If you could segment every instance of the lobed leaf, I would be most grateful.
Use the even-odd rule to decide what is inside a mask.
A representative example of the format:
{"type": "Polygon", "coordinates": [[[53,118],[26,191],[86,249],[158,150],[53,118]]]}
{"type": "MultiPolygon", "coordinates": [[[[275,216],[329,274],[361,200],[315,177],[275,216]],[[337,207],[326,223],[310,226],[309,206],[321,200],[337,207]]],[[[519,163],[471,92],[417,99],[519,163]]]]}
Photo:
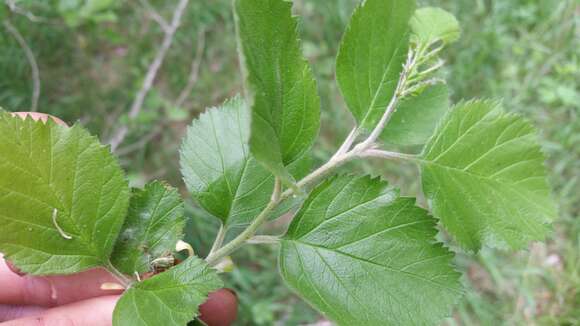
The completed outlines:
{"type": "Polygon", "coordinates": [[[446,85],[442,83],[429,86],[418,94],[402,100],[390,120],[380,137],[383,142],[390,144],[402,146],[422,145],[428,140],[433,133],[438,123],[449,108],[449,93],[446,85]]]}
{"type": "Polygon", "coordinates": [[[98,140],[78,125],[71,128],[56,125],[51,119],[46,123],[36,122],[29,118],[23,120],[0,112],[0,133],[2,137],[0,144],[0,239],[0,250],[17,266],[24,272],[32,274],[70,274],[107,263],[124,220],[129,200],[129,189],[122,170],[107,148],[101,145],[98,140]]]}
{"type": "Polygon", "coordinates": [[[183,238],[183,229],[185,225],[184,208],[181,198],[177,190],[161,182],[153,182],[146,185],[144,189],[135,189],[131,198],[127,217],[113,253],[111,261],[116,268],[128,275],[132,275],[136,272],[141,273],[152,271],[152,262],[156,259],[168,256],[175,250],[176,243],[183,238]]]}
{"type": "Polygon", "coordinates": [[[435,221],[422,209],[414,206],[414,198],[398,198],[398,192],[388,187],[386,182],[366,177],[341,176],[326,181],[314,189],[292,222],[286,235],[282,241],[279,261],[281,273],[287,284],[326,316],[340,325],[390,325],[433,324],[449,314],[451,306],[456,302],[461,294],[459,274],[450,266],[454,255],[440,244],[435,242],[435,221]]]}
{"type": "Polygon", "coordinates": [[[248,96],[252,109],[250,149],[254,157],[287,185],[292,185],[294,181],[287,168],[290,163],[303,156],[311,146],[317,136],[320,123],[320,101],[317,91],[317,86],[312,72],[302,53],[298,36],[296,19],[292,17],[291,11],[292,3],[281,0],[237,0],[234,2],[241,61],[246,77],[248,96]]]}
{"type": "Polygon", "coordinates": [[[118,326],[130,325],[135,326],[156,326],[160,325],[173,326],[184,326],[198,315],[198,306],[206,300],[210,293],[220,288],[224,285],[215,272],[202,260],[196,257],[191,257],[180,264],[163,273],[138,283],[129,288],[123,295],[116,306],[113,315],[113,325],[118,326]]]}
{"type": "Polygon", "coordinates": [[[517,115],[504,112],[498,103],[488,101],[474,101],[457,105],[446,117],[425,148],[421,161],[423,189],[430,201],[434,215],[442,221],[443,225],[464,248],[478,250],[484,245],[502,247],[521,248],[531,240],[541,240],[550,229],[550,223],[557,214],[547,181],[543,155],[536,139],[536,132],[532,125],[517,115]]]}
{"type": "Polygon", "coordinates": [[[409,39],[409,21],[415,9],[415,0],[365,0],[356,8],[342,40],[337,58],[336,75],[337,81],[349,109],[355,118],[359,126],[364,130],[372,130],[381,118],[394,94],[407,55],[409,39]]]}

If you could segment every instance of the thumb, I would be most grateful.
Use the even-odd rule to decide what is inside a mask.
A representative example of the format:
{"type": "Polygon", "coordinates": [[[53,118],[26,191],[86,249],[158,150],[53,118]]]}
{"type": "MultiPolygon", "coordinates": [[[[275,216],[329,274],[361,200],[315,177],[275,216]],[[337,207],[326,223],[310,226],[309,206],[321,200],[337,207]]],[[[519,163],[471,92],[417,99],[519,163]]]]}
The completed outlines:
{"type": "Polygon", "coordinates": [[[210,294],[206,302],[200,306],[200,314],[199,318],[205,323],[210,326],[230,326],[235,320],[237,316],[237,310],[238,300],[236,294],[232,290],[226,289],[221,289],[210,294]]]}

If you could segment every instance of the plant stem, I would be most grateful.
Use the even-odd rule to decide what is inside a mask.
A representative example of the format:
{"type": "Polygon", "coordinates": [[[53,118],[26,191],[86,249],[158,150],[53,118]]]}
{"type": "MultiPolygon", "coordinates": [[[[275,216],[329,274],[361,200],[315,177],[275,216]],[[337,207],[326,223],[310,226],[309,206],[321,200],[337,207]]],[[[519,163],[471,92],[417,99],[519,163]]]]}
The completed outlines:
{"type": "MultiPolygon", "coordinates": [[[[313,183],[342,165],[356,158],[356,154],[352,151],[335,156],[323,165],[296,183],[299,189],[309,186],[313,183]]],[[[282,193],[281,198],[283,200],[289,197],[295,193],[292,189],[288,189],[282,193]]]]}
{"type": "Polygon", "coordinates": [[[218,250],[211,254],[206,258],[206,262],[211,266],[215,266],[223,258],[229,255],[243,245],[247,240],[251,238],[262,224],[262,223],[266,221],[269,216],[269,214],[279,203],[279,198],[274,201],[274,197],[269,203],[262,211],[244,231],[234,239],[228,243],[218,250]]]}
{"type": "Polygon", "coordinates": [[[224,226],[222,222],[221,224],[211,249],[208,255],[208,257],[211,255],[216,251],[222,247],[226,232],[226,228],[224,226]]]}
{"type": "Polygon", "coordinates": [[[332,157],[331,160],[340,155],[344,154],[349,151],[352,145],[356,139],[359,134],[359,129],[356,127],[351,130],[351,131],[343,143],[337,151],[332,157]]]}
{"type": "Polygon", "coordinates": [[[396,152],[387,151],[372,149],[370,149],[358,155],[360,157],[371,157],[387,159],[395,159],[412,161],[416,161],[418,160],[417,156],[413,155],[396,152]]]}
{"type": "Polygon", "coordinates": [[[398,82],[396,89],[383,115],[367,139],[357,145],[353,150],[359,154],[367,150],[372,148],[389,121],[392,115],[395,111],[398,103],[407,85],[407,81],[416,65],[418,54],[410,50],[408,54],[406,63],[405,63],[398,82]]]}
{"type": "Polygon", "coordinates": [[[280,241],[281,237],[279,236],[259,235],[255,235],[246,241],[246,243],[251,244],[276,244],[280,241]]]}
{"type": "Polygon", "coordinates": [[[128,277],[121,272],[115,267],[113,265],[110,261],[107,261],[104,265],[108,272],[109,271],[126,289],[130,286],[133,281],[128,277]]]}
{"type": "Polygon", "coordinates": [[[244,244],[248,240],[253,237],[258,228],[266,221],[270,213],[281,201],[281,182],[279,178],[275,179],[274,187],[271,199],[269,203],[262,211],[244,231],[226,245],[215,251],[210,253],[206,259],[206,261],[210,266],[214,266],[220,262],[222,258],[226,257],[244,244]]]}
{"type": "MultiPolygon", "coordinates": [[[[418,53],[410,50],[406,61],[402,71],[394,94],[378,124],[366,139],[351,149],[352,145],[359,134],[359,130],[355,127],[349,134],[344,142],[330,160],[296,183],[296,187],[300,189],[311,185],[345,163],[357,158],[370,157],[377,157],[385,159],[401,159],[417,161],[417,159],[414,155],[378,150],[375,147],[375,143],[389,121],[391,116],[395,111],[398,102],[402,97],[408,84],[408,79],[412,74],[425,49],[419,49],[418,53]]],[[[270,202],[245,230],[233,240],[221,248],[211,252],[206,259],[207,263],[211,266],[215,266],[225,257],[229,255],[247,242],[256,243],[251,240],[258,229],[267,219],[272,210],[281,202],[296,193],[293,189],[288,189],[281,194],[281,187],[280,180],[276,178],[274,189],[270,202]]],[[[258,240],[266,238],[257,238],[258,240]]]]}

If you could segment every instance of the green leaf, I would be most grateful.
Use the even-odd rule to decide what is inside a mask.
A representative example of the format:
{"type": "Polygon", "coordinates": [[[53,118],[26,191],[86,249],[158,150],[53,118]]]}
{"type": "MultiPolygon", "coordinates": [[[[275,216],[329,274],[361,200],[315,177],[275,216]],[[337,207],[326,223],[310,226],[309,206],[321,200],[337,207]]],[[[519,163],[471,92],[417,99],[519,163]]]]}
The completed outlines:
{"type": "Polygon", "coordinates": [[[271,175],[251,157],[247,143],[249,138],[250,112],[242,98],[237,97],[226,102],[219,108],[211,108],[204,113],[189,127],[180,152],[180,164],[185,183],[199,204],[225,224],[231,219],[235,219],[237,215],[237,201],[241,198],[252,200],[260,194],[248,194],[248,190],[256,188],[271,175]]]}
{"type": "MultiPolygon", "coordinates": [[[[200,116],[189,128],[181,148],[180,164],[186,185],[200,205],[210,213],[221,220],[226,226],[245,225],[255,217],[269,202],[273,187],[274,179],[271,173],[254,159],[249,150],[250,110],[242,99],[235,98],[225,103],[221,108],[214,108],[210,109],[200,116]]],[[[305,159],[299,159],[289,165],[290,172],[297,177],[301,177],[308,171],[310,166],[305,159]]]]}
{"type": "Polygon", "coordinates": [[[443,117],[449,108],[449,97],[447,85],[440,83],[428,87],[420,93],[409,98],[404,99],[398,106],[380,137],[385,143],[402,146],[420,145],[425,143],[433,133],[438,123],[443,117]]]}
{"type": "Polygon", "coordinates": [[[398,193],[382,181],[368,177],[341,176],[327,181],[315,188],[291,224],[287,234],[282,241],[279,262],[282,275],[288,285],[329,318],[341,325],[414,325],[433,324],[449,314],[452,306],[461,294],[459,274],[450,266],[454,255],[440,244],[435,242],[435,219],[429,217],[423,209],[416,207],[412,198],[399,198],[398,193]]]}
{"type": "Polygon", "coordinates": [[[542,240],[550,228],[550,223],[557,214],[547,181],[543,155],[536,139],[536,132],[532,125],[517,115],[504,112],[498,103],[488,101],[475,101],[460,104],[451,110],[425,148],[422,158],[422,174],[423,190],[430,201],[434,215],[440,219],[445,227],[463,247],[477,251],[483,244],[498,247],[522,248],[529,240],[542,240]]]}
{"type": "Polygon", "coordinates": [[[191,257],[180,264],[165,272],[145,280],[134,285],[125,292],[115,308],[113,316],[113,325],[118,326],[156,326],[160,325],[173,326],[184,326],[198,315],[198,306],[206,300],[209,293],[221,288],[223,284],[214,270],[209,267],[204,261],[196,257],[191,257]]]}
{"type": "Polygon", "coordinates": [[[176,244],[183,236],[183,229],[185,225],[184,208],[183,203],[177,189],[160,182],[153,182],[146,185],[144,189],[135,189],[130,202],[129,211],[111,259],[114,266],[124,273],[131,275],[136,272],[141,273],[152,271],[152,262],[156,259],[168,256],[173,252],[176,244]]]}
{"type": "Polygon", "coordinates": [[[241,60],[246,80],[252,110],[250,148],[254,157],[287,185],[292,185],[294,181],[286,167],[304,154],[311,146],[318,134],[320,122],[320,101],[314,76],[307,62],[303,57],[298,36],[296,19],[291,16],[292,3],[281,0],[235,0],[235,9],[241,60]]]}
{"type": "Polygon", "coordinates": [[[417,43],[430,44],[440,41],[446,44],[452,43],[458,40],[460,36],[460,27],[456,18],[451,14],[441,8],[429,7],[424,7],[417,10],[411,19],[410,24],[414,39],[417,43]]]}
{"type": "Polygon", "coordinates": [[[71,128],[56,125],[51,119],[47,124],[29,119],[23,120],[4,113],[0,115],[0,133],[2,137],[0,144],[0,227],[0,250],[24,272],[35,274],[64,274],[73,273],[107,263],[126,214],[129,198],[129,189],[122,170],[107,148],[101,145],[96,138],[77,125],[71,128]]]}
{"type": "Polygon", "coordinates": [[[373,129],[385,111],[394,93],[407,55],[409,34],[409,20],[415,9],[415,0],[365,0],[355,11],[343,37],[338,54],[336,72],[338,84],[349,108],[360,127],[367,131],[373,129]]]}

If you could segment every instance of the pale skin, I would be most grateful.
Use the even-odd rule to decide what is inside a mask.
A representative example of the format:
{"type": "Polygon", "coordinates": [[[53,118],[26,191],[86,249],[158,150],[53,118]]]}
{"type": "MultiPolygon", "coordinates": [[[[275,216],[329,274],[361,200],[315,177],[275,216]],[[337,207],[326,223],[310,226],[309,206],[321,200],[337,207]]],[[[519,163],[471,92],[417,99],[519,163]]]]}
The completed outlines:
{"type": "MultiPolygon", "coordinates": [[[[116,303],[122,294],[122,290],[102,290],[103,284],[118,282],[111,274],[102,269],[95,269],[72,275],[64,276],[37,277],[22,274],[0,254],[0,326],[112,326],[112,314],[116,303]]],[[[233,292],[227,289],[221,289],[211,294],[206,302],[200,307],[201,319],[210,326],[230,326],[236,318],[237,310],[237,297],[233,292]]],[[[17,112],[12,114],[23,118],[28,116],[36,120],[46,121],[50,118],[59,124],[67,126],[62,120],[40,113],[17,112]]]]}

